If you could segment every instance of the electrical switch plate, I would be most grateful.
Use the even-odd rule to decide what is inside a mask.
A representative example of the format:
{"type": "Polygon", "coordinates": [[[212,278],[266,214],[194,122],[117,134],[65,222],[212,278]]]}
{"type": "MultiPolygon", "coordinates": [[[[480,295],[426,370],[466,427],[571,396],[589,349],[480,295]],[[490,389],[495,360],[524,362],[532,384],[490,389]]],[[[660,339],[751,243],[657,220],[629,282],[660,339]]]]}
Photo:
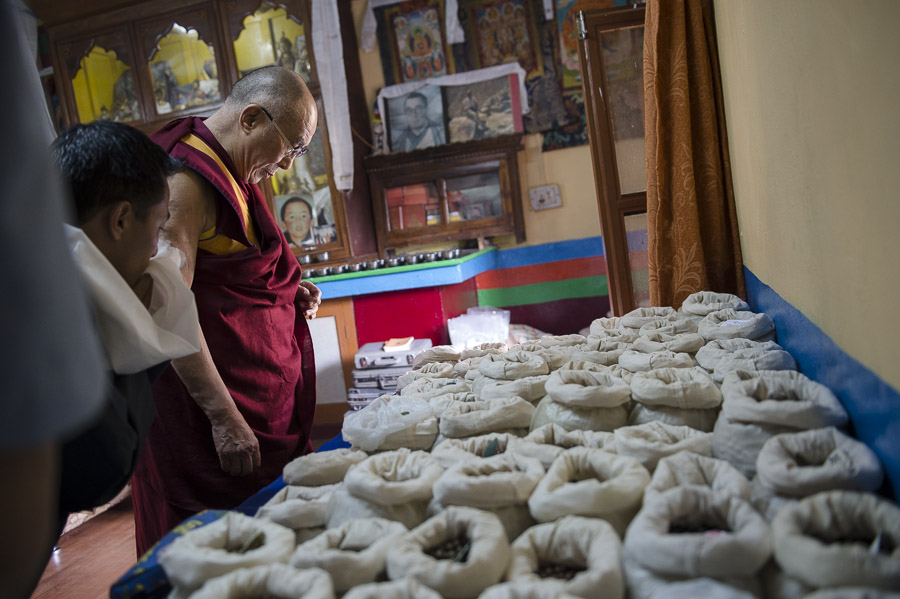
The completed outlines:
{"type": "Polygon", "coordinates": [[[529,189],[530,200],[533,210],[541,210],[558,207],[562,205],[559,187],[557,183],[542,186],[529,189]]]}

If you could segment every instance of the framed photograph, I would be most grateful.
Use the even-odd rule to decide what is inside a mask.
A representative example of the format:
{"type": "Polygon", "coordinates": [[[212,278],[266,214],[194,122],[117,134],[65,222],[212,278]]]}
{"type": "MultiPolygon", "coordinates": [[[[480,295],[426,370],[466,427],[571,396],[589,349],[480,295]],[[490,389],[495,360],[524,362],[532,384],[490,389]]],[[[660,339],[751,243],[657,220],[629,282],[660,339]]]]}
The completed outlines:
{"type": "Polygon", "coordinates": [[[453,72],[452,54],[448,50],[444,33],[443,17],[444,13],[444,0],[422,0],[414,3],[402,2],[386,7],[377,7],[374,11],[378,25],[379,44],[386,85],[397,84],[405,82],[416,81],[449,74],[453,72]]]}
{"type": "Polygon", "coordinates": [[[443,86],[448,124],[449,141],[452,143],[522,132],[522,114],[517,75],[513,74],[497,78],[460,85],[443,86]]]}
{"type": "Polygon", "coordinates": [[[414,91],[395,97],[387,99],[387,132],[391,152],[405,152],[445,144],[447,140],[445,129],[443,100],[440,86],[427,85],[414,91]]]}

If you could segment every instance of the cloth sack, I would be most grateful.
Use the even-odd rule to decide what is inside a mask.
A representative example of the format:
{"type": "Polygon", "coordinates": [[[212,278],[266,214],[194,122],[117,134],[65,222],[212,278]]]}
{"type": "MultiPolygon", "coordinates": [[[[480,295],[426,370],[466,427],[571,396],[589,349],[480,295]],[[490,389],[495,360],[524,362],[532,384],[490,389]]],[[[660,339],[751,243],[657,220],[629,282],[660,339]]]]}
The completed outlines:
{"type": "Polygon", "coordinates": [[[649,321],[638,329],[639,338],[645,336],[652,336],[656,334],[678,335],[683,334],[689,334],[696,335],[698,328],[698,322],[692,318],[686,318],[678,314],[675,320],[671,320],[660,318],[649,321]]]}
{"type": "Polygon", "coordinates": [[[651,353],[644,353],[633,350],[628,350],[623,352],[619,359],[618,365],[623,368],[631,372],[647,371],[662,368],[689,368],[695,365],[694,359],[687,353],[677,353],[667,350],[651,353]]]}
{"type": "Polygon", "coordinates": [[[568,334],[566,335],[544,335],[538,340],[541,345],[545,347],[564,346],[571,346],[582,345],[587,341],[585,336],[580,334],[568,334]]]}
{"type": "Polygon", "coordinates": [[[480,401],[479,396],[474,393],[468,392],[462,392],[460,393],[450,393],[434,397],[428,400],[434,411],[435,416],[440,419],[445,411],[451,406],[460,403],[473,402],[480,401]]]}
{"type": "Polygon", "coordinates": [[[378,518],[368,518],[347,521],[339,527],[327,530],[315,538],[298,545],[288,563],[299,570],[310,568],[320,568],[330,575],[336,591],[340,593],[358,585],[373,582],[384,572],[387,548],[396,539],[407,532],[406,527],[399,522],[378,518]]]}
{"type": "Polygon", "coordinates": [[[265,518],[298,532],[307,529],[314,529],[325,526],[327,520],[329,505],[335,491],[340,487],[341,483],[308,487],[289,485],[281,489],[259,508],[255,516],[257,518],[265,518]]]}
{"type": "Polygon", "coordinates": [[[470,381],[481,375],[478,371],[478,366],[485,356],[481,356],[479,357],[473,357],[458,361],[453,366],[453,372],[455,377],[470,381]]]}
{"type": "Polygon", "coordinates": [[[541,567],[547,564],[555,564],[582,569],[573,578],[562,583],[562,591],[586,599],[621,599],[625,596],[624,580],[621,568],[621,540],[613,527],[603,520],[573,516],[565,516],[553,522],[537,525],[527,530],[512,543],[510,563],[506,575],[506,580],[526,582],[534,584],[544,580],[539,573],[541,567]]]}
{"type": "Polygon", "coordinates": [[[682,451],[660,459],[648,485],[644,491],[644,500],[645,504],[671,489],[686,486],[697,486],[710,489],[711,491],[749,501],[751,497],[751,484],[738,470],[725,461],[687,451],[682,451]]]}
{"type": "Polygon", "coordinates": [[[447,439],[435,445],[431,453],[433,459],[444,468],[448,468],[459,462],[466,460],[477,460],[484,459],[486,451],[490,450],[491,455],[502,454],[511,448],[518,436],[510,433],[487,433],[487,434],[464,438],[447,439]]]}
{"type": "Polygon", "coordinates": [[[723,387],[723,415],[730,420],[739,422],[782,426],[797,429],[808,429],[832,426],[843,427],[848,423],[848,415],[838,399],[827,387],[809,379],[797,371],[761,371],[754,376],[738,375],[746,378],[723,387]]]}
{"type": "MultiPolygon", "coordinates": [[[[615,363],[610,365],[605,365],[593,360],[577,359],[573,358],[561,366],[558,370],[582,370],[612,374],[623,378],[620,372],[627,372],[617,368],[617,357],[615,363]],[[619,369],[614,373],[612,370],[619,369]]],[[[579,353],[583,354],[586,352],[577,352],[572,354],[574,356],[579,353]]]]}
{"type": "Polygon", "coordinates": [[[509,351],[509,347],[507,343],[503,342],[490,342],[488,343],[483,343],[467,349],[462,350],[460,354],[460,360],[464,360],[472,358],[481,357],[491,354],[502,354],[509,351]]]}
{"type": "Polygon", "coordinates": [[[422,378],[453,378],[455,375],[455,368],[454,364],[446,362],[434,362],[423,365],[419,370],[411,370],[403,374],[397,378],[396,385],[398,392],[410,384],[422,378]]]}
{"type": "Polygon", "coordinates": [[[719,412],[718,408],[706,409],[686,409],[663,406],[648,406],[635,402],[630,411],[627,425],[632,426],[644,424],[651,422],[659,422],[674,426],[686,426],[704,432],[712,432],[719,412]]]}
{"type": "Polygon", "coordinates": [[[587,338],[588,345],[612,341],[622,343],[629,345],[634,343],[639,337],[639,331],[632,329],[612,329],[599,331],[595,334],[591,334],[587,338]]]}
{"type": "Polygon", "coordinates": [[[883,471],[877,456],[864,444],[846,435],[833,427],[775,435],[764,444],[757,458],[757,472],[753,482],[755,505],[762,512],[774,518],[774,513],[768,514],[768,507],[777,496],[800,498],[822,491],[842,489],[873,492],[881,487],[883,480],[883,471]]]}
{"type": "Polygon", "coordinates": [[[368,452],[391,449],[401,446],[420,448],[430,448],[437,434],[437,422],[432,408],[428,402],[414,397],[383,395],[370,403],[361,410],[346,413],[342,428],[342,438],[354,447],[368,452]],[[408,445],[397,445],[404,443],[408,445]]]}
{"type": "Polygon", "coordinates": [[[720,361],[729,355],[736,351],[746,349],[756,349],[762,351],[767,351],[782,350],[783,348],[773,341],[756,341],[748,339],[738,338],[732,339],[714,339],[707,342],[703,347],[699,349],[695,355],[698,364],[709,372],[713,372],[720,361]]]}
{"type": "Polygon", "coordinates": [[[643,566],[631,556],[628,550],[623,548],[622,564],[627,586],[629,599],[665,599],[682,596],[692,599],[758,599],[765,597],[762,593],[763,588],[757,577],[748,577],[716,579],[706,577],[694,578],[677,577],[654,572],[643,566]]]}
{"type": "Polygon", "coordinates": [[[699,431],[686,426],[675,426],[656,421],[638,425],[622,427],[614,431],[616,452],[621,455],[635,457],[651,472],[655,469],[657,463],[660,458],[686,450],[702,455],[711,456],[713,452],[712,441],[713,434],[699,431]]]}
{"type": "Polygon", "coordinates": [[[179,594],[185,595],[199,588],[208,580],[238,569],[275,563],[286,563],[295,547],[295,534],[291,529],[264,519],[252,518],[237,512],[227,512],[222,518],[207,525],[193,530],[176,539],[159,553],[158,560],[171,584],[179,594]],[[249,547],[257,546],[241,552],[245,545],[249,547]],[[256,538],[258,543],[251,544],[256,538]]]}
{"type": "Polygon", "coordinates": [[[644,353],[651,353],[663,351],[671,351],[677,353],[683,353],[694,354],[707,343],[697,332],[686,332],[672,333],[656,331],[649,331],[644,333],[642,328],[642,334],[632,345],[632,349],[644,353]]]}
{"type": "Polygon", "coordinates": [[[620,317],[603,317],[593,320],[589,326],[589,336],[596,336],[603,331],[616,330],[623,330],[624,327],[620,326],[620,317]]]}
{"type": "Polygon", "coordinates": [[[478,366],[480,373],[491,378],[505,380],[513,380],[525,377],[549,374],[550,369],[545,359],[535,353],[518,350],[512,350],[503,354],[492,354],[485,356],[478,366]]]}
{"type": "Polygon", "coordinates": [[[690,368],[661,368],[643,372],[634,373],[630,386],[632,397],[635,401],[648,406],[665,406],[686,409],[701,409],[718,408],[722,402],[722,393],[712,379],[701,367],[690,368]]]}
{"type": "Polygon", "coordinates": [[[714,492],[710,489],[696,486],[682,486],[669,490],[646,503],[630,525],[624,539],[624,544],[630,555],[644,567],[656,573],[685,578],[708,577],[718,578],[755,576],[772,555],[772,538],[768,524],[747,501],[734,496],[714,492]]]}
{"type": "MultiPolygon", "coordinates": [[[[477,508],[495,515],[499,520],[505,532],[508,541],[513,541],[526,530],[535,525],[536,522],[528,510],[527,503],[487,508],[477,508]]],[[[427,512],[428,517],[434,516],[442,512],[447,506],[434,499],[429,504],[427,512]]]]}
{"type": "Polygon", "coordinates": [[[755,475],[757,458],[765,442],[773,436],[785,432],[796,432],[796,429],[776,425],[748,423],[733,421],[726,417],[724,413],[720,413],[713,429],[713,454],[716,458],[726,460],[747,478],[752,480],[755,475]]]}
{"type": "Polygon", "coordinates": [[[740,312],[745,311],[749,311],[749,305],[739,297],[735,295],[727,293],[718,293],[710,291],[700,291],[690,295],[682,302],[681,309],[685,313],[698,316],[705,316],[713,312],[729,309],[740,312]]]}
{"type": "Polygon", "coordinates": [[[451,404],[442,412],[439,427],[440,432],[443,436],[453,438],[468,437],[493,432],[499,432],[512,429],[526,428],[530,425],[535,408],[532,404],[516,396],[485,401],[457,402],[451,404]]]}
{"type": "Polygon", "coordinates": [[[646,324],[651,322],[666,321],[674,321],[677,317],[676,309],[666,306],[664,307],[641,307],[631,311],[620,318],[617,324],[621,328],[639,329],[646,324]]]}
{"type": "Polygon", "coordinates": [[[725,356],[719,360],[713,372],[714,381],[722,382],[729,373],[735,371],[757,372],[762,371],[777,371],[781,370],[792,371],[797,369],[796,361],[788,352],[782,349],[766,350],[750,348],[746,349],[740,349],[725,356]]]}
{"type": "Polygon", "coordinates": [[[455,393],[471,391],[471,387],[467,381],[456,378],[426,376],[414,380],[408,384],[399,391],[400,395],[406,397],[415,397],[420,399],[427,400],[437,396],[449,393],[455,393]]]}
{"type": "Polygon", "coordinates": [[[756,313],[749,311],[738,311],[730,308],[708,313],[698,325],[698,332],[706,339],[721,339],[742,338],[760,341],[766,341],[774,339],[775,333],[775,324],[771,317],[764,313],[756,313]]]}
{"type": "Polygon", "coordinates": [[[463,349],[462,347],[453,345],[439,345],[424,350],[414,357],[411,369],[416,370],[427,364],[435,362],[447,362],[454,363],[460,360],[461,353],[463,349]]]}
{"type": "Polygon", "coordinates": [[[413,578],[435,590],[447,599],[464,599],[475,597],[485,589],[501,580],[509,558],[509,544],[504,530],[497,516],[488,512],[467,507],[450,506],[394,542],[388,551],[386,562],[389,579],[413,578]],[[469,545],[467,558],[463,561],[440,559],[430,556],[427,551],[446,542],[463,538],[469,545]]]}
{"type": "Polygon", "coordinates": [[[400,579],[400,580],[360,585],[348,591],[341,599],[443,599],[439,593],[411,578],[400,579]]]}
{"type": "Polygon", "coordinates": [[[411,502],[428,502],[432,496],[432,486],[445,470],[426,452],[399,449],[371,456],[353,467],[345,475],[344,484],[348,492],[360,498],[383,505],[395,505],[411,502]]]}
{"type": "Polygon", "coordinates": [[[537,375],[510,381],[491,379],[485,376],[481,380],[481,384],[477,386],[473,385],[473,391],[476,391],[482,400],[489,400],[517,396],[531,403],[535,403],[545,396],[545,385],[549,375],[537,375]]]}
{"type": "Polygon", "coordinates": [[[550,371],[557,370],[572,359],[573,354],[588,349],[589,345],[585,345],[543,347],[540,349],[529,353],[542,357],[547,364],[550,371]]]}
{"type": "Polygon", "coordinates": [[[624,352],[631,348],[631,344],[615,341],[610,342],[604,342],[596,349],[580,349],[571,353],[571,360],[576,361],[588,362],[608,366],[617,364],[619,359],[624,352]]]}
{"type": "Polygon", "coordinates": [[[609,453],[599,449],[575,447],[561,453],[538,484],[528,501],[529,508],[533,517],[540,522],[549,522],[568,515],[573,515],[600,518],[609,522],[620,535],[624,533],[631,519],[640,507],[643,491],[650,479],[649,473],[636,459],[609,453]]]}
{"type": "Polygon", "coordinates": [[[840,587],[829,589],[820,589],[805,596],[804,599],[900,599],[900,592],[893,592],[880,589],[856,587],[840,587]]]}
{"type": "Polygon", "coordinates": [[[851,491],[829,491],[812,495],[782,509],[773,520],[775,560],[787,574],[814,588],[849,586],[873,587],[888,590],[900,589],[900,506],[873,494],[851,491]]]}
{"type": "MultiPolygon", "coordinates": [[[[334,529],[352,520],[361,519],[380,518],[401,523],[408,529],[414,528],[423,522],[427,517],[428,502],[424,501],[411,501],[404,503],[389,505],[382,504],[358,497],[349,492],[342,484],[333,494],[328,508],[326,529],[334,529]]],[[[305,542],[309,538],[298,541],[305,542]]]]}
{"type": "Polygon", "coordinates": [[[622,379],[612,376],[607,372],[593,372],[585,370],[573,370],[568,369],[553,371],[546,380],[545,389],[547,393],[554,401],[570,407],[581,408],[611,408],[620,406],[630,401],[631,397],[630,385],[622,379]]]}
{"type": "Polygon", "coordinates": [[[283,478],[286,485],[305,486],[314,486],[335,484],[342,481],[346,472],[351,466],[364,460],[368,456],[365,452],[348,448],[338,448],[333,450],[311,453],[297,458],[286,464],[283,470],[283,478]]]}
{"type": "Polygon", "coordinates": [[[543,580],[538,582],[524,581],[507,582],[492,586],[479,595],[477,599],[545,599],[549,598],[558,599],[578,599],[577,596],[565,592],[563,582],[554,580],[543,580]]]}
{"type": "Polygon", "coordinates": [[[533,431],[547,424],[556,424],[567,430],[611,431],[627,424],[628,412],[626,405],[609,408],[580,408],[568,406],[555,401],[548,395],[538,403],[535,408],[531,422],[530,430],[533,431]]]}
{"type": "Polygon", "coordinates": [[[334,599],[335,596],[331,578],[321,569],[313,568],[300,571],[281,563],[275,563],[247,568],[242,568],[209,580],[197,591],[190,595],[188,599],[251,599],[263,596],[274,599],[334,599]]]}
{"type": "Polygon", "coordinates": [[[577,430],[569,431],[559,425],[550,423],[536,429],[523,438],[516,440],[511,446],[510,451],[539,460],[545,469],[549,468],[557,456],[565,450],[574,447],[587,447],[601,449],[615,454],[614,433],[603,431],[591,431],[577,430]]]}
{"type": "Polygon", "coordinates": [[[544,468],[538,460],[514,453],[509,452],[478,460],[467,460],[456,464],[447,469],[435,483],[433,489],[434,498],[443,505],[459,505],[487,509],[512,505],[521,505],[525,503],[544,474],[544,468]]]}

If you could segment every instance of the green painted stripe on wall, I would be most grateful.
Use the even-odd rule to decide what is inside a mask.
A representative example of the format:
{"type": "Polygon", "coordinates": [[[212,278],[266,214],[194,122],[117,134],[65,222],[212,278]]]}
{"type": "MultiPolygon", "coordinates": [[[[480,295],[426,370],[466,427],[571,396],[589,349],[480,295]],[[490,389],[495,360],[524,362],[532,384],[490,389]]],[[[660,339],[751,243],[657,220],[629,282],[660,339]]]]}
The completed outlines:
{"type": "Polygon", "coordinates": [[[500,307],[525,305],[559,300],[564,299],[603,296],[608,295],[607,276],[602,275],[596,276],[539,283],[510,287],[478,290],[478,303],[481,307],[486,305],[500,307]]]}

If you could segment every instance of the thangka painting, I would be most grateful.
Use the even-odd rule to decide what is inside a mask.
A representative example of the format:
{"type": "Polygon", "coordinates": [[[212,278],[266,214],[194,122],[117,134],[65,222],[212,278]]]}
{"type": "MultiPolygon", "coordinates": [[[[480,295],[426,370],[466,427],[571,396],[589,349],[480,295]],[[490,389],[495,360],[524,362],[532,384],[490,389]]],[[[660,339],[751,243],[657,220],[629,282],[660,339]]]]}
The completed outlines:
{"type": "Polygon", "coordinates": [[[443,88],[448,122],[449,142],[453,143],[488,137],[511,134],[522,131],[521,107],[519,93],[518,76],[510,75],[464,85],[447,86],[443,88]]]}
{"type": "Polygon", "coordinates": [[[562,85],[564,90],[581,89],[581,80],[576,19],[578,11],[595,9],[608,8],[623,4],[614,0],[556,0],[556,13],[559,32],[559,57],[562,73],[562,85]]]}
{"type": "Polygon", "coordinates": [[[484,0],[474,3],[470,8],[470,15],[474,22],[475,43],[478,51],[478,64],[483,68],[517,60],[529,77],[540,73],[542,68],[540,57],[536,49],[538,43],[533,20],[529,13],[530,0],[484,0]]]}
{"type": "Polygon", "coordinates": [[[568,120],[568,124],[557,127],[544,132],[542,148],[543,152],[582,145],[589,143],[583,95],[582,91],[565,91],[562,96],[568,120]]]}
{"type": "Polygon", "coordinates": [[[431,2],[405,2],[376,11],[376,18],[381,15],[378,31],[386,84],[392,84],[420,80],[450,74],[452,69],[443,34],[443,2],[433,1],[431,2]]]}

